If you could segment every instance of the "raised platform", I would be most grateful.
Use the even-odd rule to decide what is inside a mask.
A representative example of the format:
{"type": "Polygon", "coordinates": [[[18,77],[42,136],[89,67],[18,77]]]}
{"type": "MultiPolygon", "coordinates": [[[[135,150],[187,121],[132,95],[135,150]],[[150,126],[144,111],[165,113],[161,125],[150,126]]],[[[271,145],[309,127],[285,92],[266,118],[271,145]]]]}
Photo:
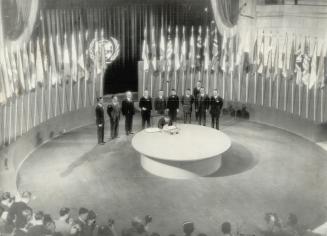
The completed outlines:
{"type": "Polygon", "coordinates": [[[136,151],[140,153],[141,157],[141,164],[144,169],[155,175],[167,178],[180,179],[185,179],[203,176],[207,176],[217,171],[220,167],[222,154],[230,148],[231,144],[230,138],[222,132],[212,128],[196,125],[182,124],[178,124],[179,133],[174,135],[162,131],[151,133],[144,130],[136,134],[132,141],[132,145],[136,151]]]}

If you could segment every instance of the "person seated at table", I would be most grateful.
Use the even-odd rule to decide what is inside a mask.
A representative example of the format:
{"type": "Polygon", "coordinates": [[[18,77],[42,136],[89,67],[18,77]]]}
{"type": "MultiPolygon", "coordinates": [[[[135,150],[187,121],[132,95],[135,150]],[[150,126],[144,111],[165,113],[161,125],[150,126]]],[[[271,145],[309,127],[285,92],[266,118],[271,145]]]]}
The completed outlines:
{"type": "Polygon", "coordinates": [[[163,116],[163,117],[160,118],[158,122],[158,127],[159,129],[163,129],[165,127],[163,126],[169,125],[167,126],[172,126],[172,122],[170,118],[168,117],[163,116]]]}

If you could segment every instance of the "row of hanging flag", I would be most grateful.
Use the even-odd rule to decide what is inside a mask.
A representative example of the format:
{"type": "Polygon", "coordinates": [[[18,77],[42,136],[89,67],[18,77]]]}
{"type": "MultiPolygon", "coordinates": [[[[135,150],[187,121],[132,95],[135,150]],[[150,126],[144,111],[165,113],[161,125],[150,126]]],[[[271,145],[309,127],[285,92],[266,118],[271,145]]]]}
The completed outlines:
{"type": "Polygon", "coordinates": [[[194,72],[204,71],[206,73],[214,72],[219,69],[226,74],[236,72],[240,75],[243,73],[256,73],[266,78],[274,79],[279,78],[288,79],[292,79],[299,85],[304,85],[310,88],[323,88],[327,81],[327,73],[326,46],[323,40],[302,36],[297,37],[279,34],[266,34],[263,32],[256,35],[253,46],[248,47],[242,39],[242,35],[237,34],[233,37],[227,38],[223,32],[221,38],[216,28],[212,29],[207,26],[203,33],[202,26],[194,27],[187,29],[183,26],[180,33],[178,25],[172,29],[170,25],[165,33],[162,26],[160,32],[159,42],[157,42],[155,33],[160,31],[152,28],[149,36],[147,28],[144,29],[144,37],[142,51],[143,68],[145,72],[150,72],[155,74],[155,72],[189,71],[194,72]],[[189,31],[187,35],[186,30],[189,31]],[[172,35],[174,32],[174,39],[172,35]]]}
{"type": "MultiPolygon", "coordinates": [[[[21,46],[5,46],[0,52],[0,104],[4,104],[7,99],[27,93],[38,86],[43,87],[50,84],[54,86],[69,82],[74,83],[81,79],[89,80],[90,73],[99,74],[103,69],[102,63],[97,60],[90,60],[88,49],[91,39],[88,31],[74,31],[68,35],[66,33],[63,35],[58,34],[54,35],[50,34],[47,39],[42,36],[28,42],[21,46]]],[[[103,30],[99,33],[95,30],[93,40],[97,41],[103,37],[103,30]]]]}

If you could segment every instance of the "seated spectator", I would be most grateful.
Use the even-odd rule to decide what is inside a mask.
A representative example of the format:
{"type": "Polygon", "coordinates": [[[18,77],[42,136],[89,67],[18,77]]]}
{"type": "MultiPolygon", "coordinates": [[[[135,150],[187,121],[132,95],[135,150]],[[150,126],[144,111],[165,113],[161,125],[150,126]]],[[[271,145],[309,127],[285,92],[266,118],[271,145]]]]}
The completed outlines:
{"type": "Polygon", "coordinates": [[[48,234],[49,232],[46,228],[44,224],[44,213],[41,211],[39,211],[35,213],[34,218],[31,222],[32,226],[28,229],[28,231],[27,235],[30,236],[42,236],[48,234]]]}
{"type": "Polygon", "coordinates": [[[28,205],[29,201],[30,202],[32,195],[30,192],[23,192],[21,198],[21,200],[13,203],[9,209],[8,212],[7,220],[7,224],[9,227],[21,228],[25,227],[26,223],[26,217],[23,216],[23,211],[27,209],[30,209],[32,212],[32,210],[28,205]]]}
{"type": "Polygon", "coordinates": [[[302,235],[301,231],[298,225],[298,220],[296,215],[292,213],[290,213],[286,224],[283,230],[287,235],[294,236],[302,235]]]}
{"type": "Polygon", "coordinates": [[[56,221],[55,219],[56,231],[56,232],[61,233],[62,236],[69,236],[71,231],[71,225],[69,224],[70,214],[70,209],[65,207],[64,207],[60,209],[59,213],[59,217],[56,221]]]}
{"type": "Polygon", "coordinates": [[[131,223],[131,228],[124,230],[123,229],[122,236],[147,236],[149,235],[146,229],[148,227],[146,227],[149,222],[147,223],[148,222],[143,223],[143,221],[138,217],[134,217],[131,223]]]}
{"type": "Polygon", "coordinates": [[[99,226],[97,234],[97,236],[111,236],[110,230],[108,226],[106,225],[103,225],[99,226]]]}
{"type": "Polygon", "coordinates": [[[15,200],[15,198],[11,196],[12,195],[8,192],[5,192],[1,195],[0,200],[1,198],[0,207],[4,208],[4,210],[8,212],[9,208],[11,207],[15,200]]]}
{"type": "Polygon", "coordinates": [[[187,222],[189,221],[185,222],[184,221],[183,227],[183,231],[185,236],[191,236],[194,231],[194,223],[192,222],[187,222]]]}
{"type": "Polygon", "coordinates": [[[158,127],[159,129],[163,129],[164,127],[164,126],[168,125],[171,126],[172,124],[172,122],[169,117],[163,117],[159,119],[158,123],[158,127]]]}
{"type": "Polygon", "coordinates": [[[88,213],[87,219],[86,221],[86,225],[85,229],[86,235],[93,235],[93,232],[96,226],[96,215],[94,211],[90,210],[88,213]]]}
{"type": "MultiPolygon", "coordinates": [[[[25,219],[26,225],[25,223],[24,227],[19,228],[15,228],[12,235],[15,236],[27,236],[28,231],[31,226],[32,226],[31,222],[33,217],[33,213],[31,209],[27,208],[24,211],[23,209],[23,214],[22,214],[25,219]]],[[[8,231],[7,229],[6,231],[8,231]]]]}
{"type": "MultiPolygon", "coordinates": [[[[78,225],[80,232],[79,230],[79,235],[82,236],[90,236],[86,234],[87,227],[87,223],[89,211],[88,209],[82,207],[79,209],[78,218],[75,223],[78,225]]],[[[74,227],[75,229],[75,226],[74,227]]]]}
{"type": "Polygon", "coordinates": [[[224,222],[221,226],[221,232],[222,232],[224,236],[232,236],[231,229],[231,224],[228,222],[224,222]]]}

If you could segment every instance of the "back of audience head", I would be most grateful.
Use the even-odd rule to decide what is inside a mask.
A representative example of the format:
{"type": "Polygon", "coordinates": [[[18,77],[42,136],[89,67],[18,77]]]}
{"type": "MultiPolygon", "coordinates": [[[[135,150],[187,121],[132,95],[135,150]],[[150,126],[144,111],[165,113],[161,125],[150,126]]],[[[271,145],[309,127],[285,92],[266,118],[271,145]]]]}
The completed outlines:
{"type": "Polygon", "coordinates": [[[70,209],[66,207],[64,207],[59,210],[59,214],[60,218],[62,218],[68,221],[68,219],[70,216],[70,209]]]}
{"type": "Polygon", "coordinates": [[[186,221],[188,222],[184,222],[183,225],[183,231],[185,235],[191,235],[194,231],[194,223],[190,222],[186,221]]]}
{"type": "Polygon", "coordinates": [[[80,218],[85,221],[87,220],[88,216],[89,210],[83,207],[82,206],[79,210],[79,214],[78,212],[79,218],[80,218]]]}
{"type": "Polygon", "coordinates": [[[231,234],[231,224],[229,222],[225,222],[223,223],[222,223],[221,227],[221,231],[222,233],[227,235],[231,234]]]}
{"type": "Polygon", "coordinates": [[[47,229],[48,230],[52,233],[56,232],[55,231],[55,224],[50,215],[46,214],[45,216],[44,214],[44,218],[43,223],[44,225],[47,229]]]}

